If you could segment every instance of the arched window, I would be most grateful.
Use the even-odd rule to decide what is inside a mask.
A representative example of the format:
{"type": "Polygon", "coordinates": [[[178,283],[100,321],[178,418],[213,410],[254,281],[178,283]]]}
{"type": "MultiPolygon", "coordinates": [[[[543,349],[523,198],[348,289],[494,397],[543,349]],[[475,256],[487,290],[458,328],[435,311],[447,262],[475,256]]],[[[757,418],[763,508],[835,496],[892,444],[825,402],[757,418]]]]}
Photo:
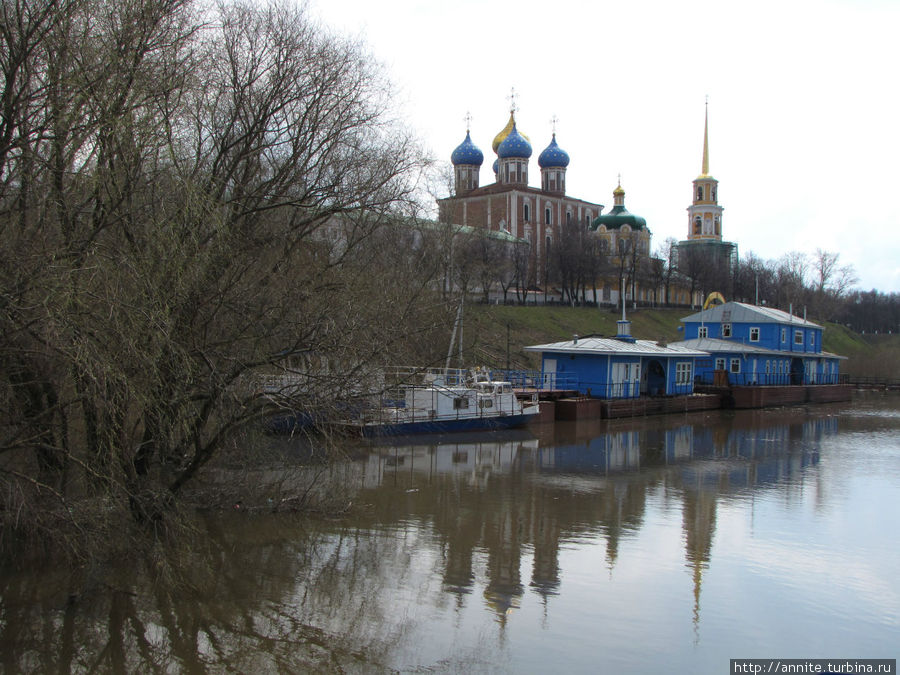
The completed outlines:
{"type": "Polygon", "coordinates": [[[702,226],[702,222],[700,216],[697,216],[694,221],[694,234],[698,234],[697,235],[701,234],[702,226]]]}
{"type": "Polygon", "coordinates": [[[567,225],[571,225],[572,216],[572,212],[567,210],[566,215],[566,223],[567,225]]]}
{"type": "Polygon", "coordinates": [[[525,222],[529,222],[530,218],[530,207],[528,203],[525,203],[523,207],[523,211],[524,219],[525,222]]]}
{"type": "Polygon", "coordinates": [[[550,207],[546,205],[545,210],[545,223],[549,225],[549,224],[553,224],[551,222],[551,218],[552,212],[550,207]]]}

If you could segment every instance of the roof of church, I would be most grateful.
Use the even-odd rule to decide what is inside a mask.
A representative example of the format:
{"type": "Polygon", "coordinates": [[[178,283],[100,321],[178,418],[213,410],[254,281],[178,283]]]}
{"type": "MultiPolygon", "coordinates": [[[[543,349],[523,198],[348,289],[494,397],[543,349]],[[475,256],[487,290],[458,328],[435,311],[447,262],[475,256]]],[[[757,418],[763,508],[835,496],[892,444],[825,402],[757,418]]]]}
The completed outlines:
{"type": "Polygon", "coordinates": [[[471,140],[469,131],[467,131],[466,138],[451,154],[451,162],[455,165],[475,165],[479,166],[483,163],[484,157],[482,152],[471,140]]]}
{"type": "Polygon", "coordinates": [[[618,229],[625,225],[629,225],[632,229],[637,230],[647,228],[646,220],[642,217],[633,214],[628,211],[624,205],[615,205],[607,214],[601,215],[595,218],[591,226],[594,230],[598,229],[601,225],[606,227],[607,230],[612,229],[618,229]]]}
{"type": "Polygon", "coordinates": [[[570,161],[570,156],[557,144],[555,132],[553,134],[552,139],[549,145],[539,154],[538,163],[540,168],[557,167],[567,167],[570,161]]]}
{"type": "Polygon", "coordinates": [[[512,192],[526,193],[535,197],[545,197],[557,200],[561,199],[566,202],[586,204],[594,208],[602,209],[604,205],[591,202],[567,195],[561,198],[558,194],[545,191],[539,188],[520,184],[505,184],[496,182],[476,188],[468,192],[463,196],[455,196],[455,195],[437,200],[442,201],[456,199],[468,200],[474,198],[485,197],[491,195],[512,192]]]}

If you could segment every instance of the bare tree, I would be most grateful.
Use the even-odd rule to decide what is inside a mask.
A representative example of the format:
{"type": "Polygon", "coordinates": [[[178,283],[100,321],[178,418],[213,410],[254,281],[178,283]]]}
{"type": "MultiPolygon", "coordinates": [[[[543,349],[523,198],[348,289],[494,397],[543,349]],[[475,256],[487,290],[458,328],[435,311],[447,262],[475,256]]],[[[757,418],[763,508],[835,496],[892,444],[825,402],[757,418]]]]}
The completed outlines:
{"type": "Polygon", "coordinates": [[[425,251],[398,247],[385,228],[398,228],[417,187],[419,148],[390,117],[389,89],[361,45],[330,34],[291,5],[228,4],[201,8],[186,0],[77,0],[53,2],[3,2],[2,63],[4,82],[0,133],[0,351],[4,411],[0,416],[0,466],[5,514],[20,514],[8,527],[41,523],[46,494],[77,524],[80,518],[71,501],[91,494],[109,506],[91,511],[97,522],[86,530],[101,535],[123,510],[143,523],[159,523],[182,490],[214,455],[232,431],[264,414],[272,402],[256,386],[258,375],[291,372],[304,375],[304,389],[294,391],[292,404],[312,411],[348,394],[386,352],[400,355],[410,335],[445,319],[429,295],[434,267],[416,259],[425,251]]]}

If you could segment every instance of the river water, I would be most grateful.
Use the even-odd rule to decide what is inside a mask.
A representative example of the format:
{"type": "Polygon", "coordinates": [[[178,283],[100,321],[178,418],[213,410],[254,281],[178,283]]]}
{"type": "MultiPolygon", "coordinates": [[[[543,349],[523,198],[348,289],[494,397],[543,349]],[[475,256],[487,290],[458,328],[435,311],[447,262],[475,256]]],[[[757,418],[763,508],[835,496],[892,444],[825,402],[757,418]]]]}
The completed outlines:
{"type": "MultiPolygon", "coordinates": [[[[3,577],[0,658],[4,672],[148,672],[727,673],[731,658],[898,658],[900,635],[900,397],[874,394],[859,396],[851,403],[757,411],[716,412],[544,426],[528,431],[354,448],[353,460],[314,468],[316,486],[337,484],[353,503],[340,517],[322,518],[235,510],[207,517],[178,590],[128,569],[76,596],[65,595],[66,574],[16,574],[3,577]]],[[[290,439],[268,440],[291,454],[290,439]]]]}

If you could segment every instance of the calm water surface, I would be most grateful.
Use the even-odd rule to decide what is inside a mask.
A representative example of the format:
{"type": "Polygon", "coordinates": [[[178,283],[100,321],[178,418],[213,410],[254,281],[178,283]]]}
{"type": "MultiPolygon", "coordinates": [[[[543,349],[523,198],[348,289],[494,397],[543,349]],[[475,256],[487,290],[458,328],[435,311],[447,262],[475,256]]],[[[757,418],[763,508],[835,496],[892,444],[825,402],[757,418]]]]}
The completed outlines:
{"type": "MultiPolygon", "coordinates": [[[[29,574],[3,580],[1,655],[6,672],[109,670],[176,672],[682,672],[727,673],[729,658],[898,658],[900,631],[900,396],[870,395],[846,404],[747,412],[727,412],[547,426],[531,432],[362,448],[357,459],[329,470],[352,495],[353,507],[342,518],[315,520],[288,515],[223,514],[208,520],[214,553],[197,555],[195,592],[171,595],[158,583],[142,583],[126,571],[116,583],[105,582],[90,601],[61,602],[57,591],[37,592],[29,574]]],[[[41,587],[61,589],[45,577],[41,587]]]]}

